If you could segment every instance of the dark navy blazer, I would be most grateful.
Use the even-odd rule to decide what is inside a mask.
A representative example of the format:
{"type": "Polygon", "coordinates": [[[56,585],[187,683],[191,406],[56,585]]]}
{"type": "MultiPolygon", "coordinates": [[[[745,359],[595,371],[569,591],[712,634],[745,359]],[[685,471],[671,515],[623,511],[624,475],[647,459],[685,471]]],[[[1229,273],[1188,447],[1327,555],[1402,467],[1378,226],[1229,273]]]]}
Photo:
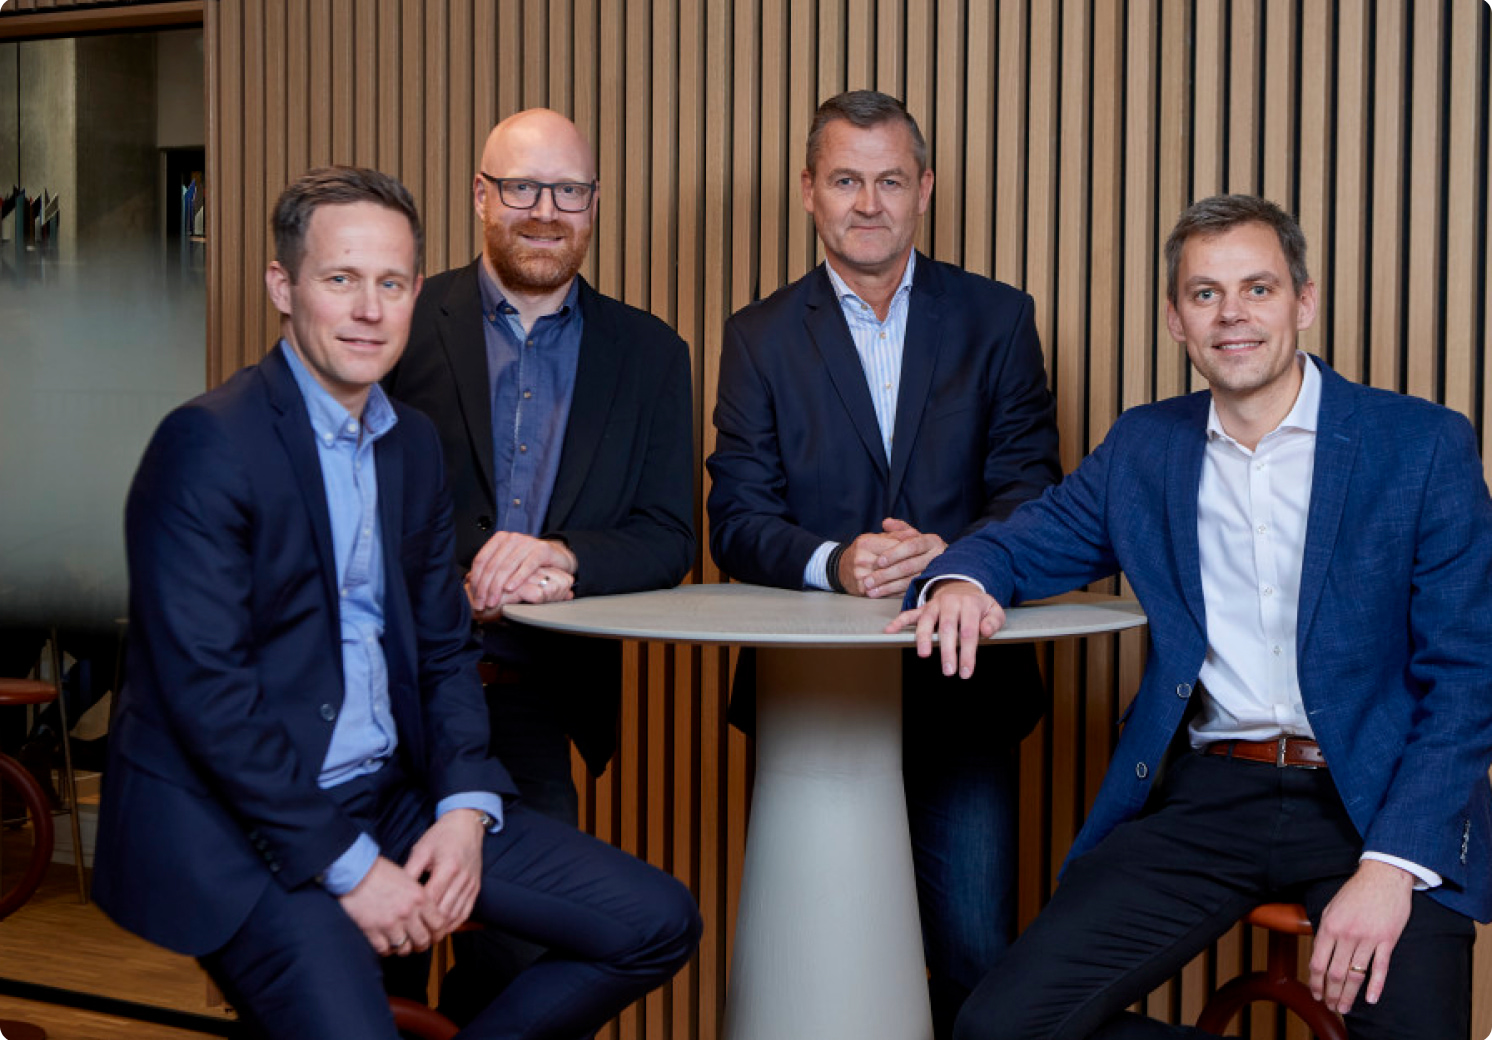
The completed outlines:
{"type": "MultiPolygon", "coordinates": [[[[1472,427],[1460,414],[1424,401],[1353,384],[1313,358],[1322,373],[1322,391],[1298,613],[1298,674],[1306,711],[1349,815],[1370,849],[1424,865],[1445,879],[1432,895],[1447,906],[1484,922],[1492,916],[1492,591],[1492,510],[1472,427]]],[[[1206,653],[1207,637],[1197,535],[1198,496],[1210,396],[1206,391],[1132,409],[1120,416],[1103,443],[1064,482],[1008,519],[952,546],[925,573],[972,575],[1003,605],[1060,593],[1123,569],[1149,619],[1147,667],[1101,790],[1070,855],[1084,852],[1143,806],[1167,747],[1181,724],[1206,653]]]]}
{"type": "MultiPolygon", "coordinates": [[[[278,346],[261,362],[170,414],[154,434],[133,482],[126,509],[131,643],[126,680],[114,715],[99,823],[94,893],[99,905],[121,925],[161,945],[195,956],[212,951],[233,935],[267,885],[305,886],[353,843],[359,828],[316,783],[344,696],[333,543],[315,438],[301,394],[278,346]]],[[[423,415],[396,404],[398,423],[375,447],[386,580],[384,649],[401,766],[434,800],[469,789],[515,793],[505,769],[487,754],[488,726],[460,572],[454,566],[452,517],[435,430],[423,415]]]]}
{"type": "MultiPolygon", "coordinates": [[[[726,326],[715,415],[717,445],[707,464],[713,481],[707,502],[712,557],[724,572],[745,582],[800,589],[806,562],[824,540],[848,541],[893,516],[949,541],[1011,511],[1061,477],[1054,412],[1028,294],[918,254],[913,276],[891,453],[887,459],[862,364],[825,266],[734,315],[726,326]]],[[[1002,646],[980,651],[1004,696],[994,696],[983,681],[977,694],[910,658],[904,689],[936,687],[960,722],[997,727],[1006,744],[1026,734],[1044,709],[1045,699],[1030,647],[1002,646]]]]}

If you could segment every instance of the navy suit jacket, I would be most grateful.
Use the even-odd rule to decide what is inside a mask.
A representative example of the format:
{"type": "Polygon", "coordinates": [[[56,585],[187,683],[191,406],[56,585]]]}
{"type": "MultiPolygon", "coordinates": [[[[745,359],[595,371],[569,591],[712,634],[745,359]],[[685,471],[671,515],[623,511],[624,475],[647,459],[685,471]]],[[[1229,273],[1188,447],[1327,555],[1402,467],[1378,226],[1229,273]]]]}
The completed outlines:
{"type": "MultiPolygon", "coordinates": [[[[693,567],[697,544],[693,527],[694,453],[692,389],[688,348],[673,330],[654,316],[597,293],[582,279],[578,290],[583,326],[574,390],[557,476],[542,535],[561,538],[577,556],[576,597],[674,587],[693,567]]],[[[493,532],[498,488],[494,474],[493,433],[478,261],[428,279],[416,305],[409,346],[383,384],[390,395],[427,413],[439,430],[455,502],[457,560],[465,569],[493,532]]],[[[514,629],[530,660],[547,669],[546,682],[564,726],[594,773],[599,774],[614,751],[621,682],[621,647],[619,642],[514,629]]]]}
{"type": "MultiPolygon", "coordinates": [[[[239,928],[267,885],[310,885],[355,839],[360,829],[316,783],[344,696],[333,542],[315,438],[300,390],[278,346],[261,362],[167,416],[145,452],[126,504],[126,541],[130,581],[130,650],[127,676],[113,720],[97,840],[96,900],[116,922],[154,942],[193,956],[216,950],[239,928]]],[[[384,650],[401,767],[434,800],[469,789],[515,794],[505,769],[487,754],[487,715],[475,667],[477,653],[454,559],[451,511],[435,429],[416,411],[396,405],[398,423],[375,446],[386,583],[384,650]]]]}
{"type": "MultiPolygon", "coordinates": [[[[1452,909],[1485,922],[1492,914],[1492,671],[1492,509],[1471,426],[1461,415],[1428,402],[1350,383],[1314,358],[1322,374],[1322,391],[1298,610],[1298,674],[1306,711],[1348,813],[1368,848],[1434,869],[1445,881],[1431,895],[1452,909]]],[[[1208,646],[1197,535],[1198,496],[1210,396],[1206,391],[1129,410],[1119,417],[1104,442],[1063,483],[1010,517],[949,548],[924,575],[971,575],[1004,605],[1063,592],[1123,569],[1148,617],[1148,663],[1104,782],[1070,855],[1078,856],[1143,807],[1170,741],[1180,728],[1208,646]]]]}
{"type": "MultiPolygon", "coordinates": [[[[707,463],[713,481],[708,499],[712,556],[723,571],[744,582],[801,589],[805,563],[824,540],[848,541],[893,516],[949,541],[1009,512],[1060,478],[1056,425],[1029,295],[918,254],[913,277],[891,454],[887,459],[865,374],[825,266],[734,315],[726,325],[715,414],[716,448],[707,463]]],[[[1013,702],[983,696],[962,698],[968,711],[978,711],[1014,739],[1028,731],[1045,706],[1029,647],[985,648],[992,666],[1024,694],[1013,702]]],[[[928,683],[942,680],[936,669],[909,663],[928,683]]]]}

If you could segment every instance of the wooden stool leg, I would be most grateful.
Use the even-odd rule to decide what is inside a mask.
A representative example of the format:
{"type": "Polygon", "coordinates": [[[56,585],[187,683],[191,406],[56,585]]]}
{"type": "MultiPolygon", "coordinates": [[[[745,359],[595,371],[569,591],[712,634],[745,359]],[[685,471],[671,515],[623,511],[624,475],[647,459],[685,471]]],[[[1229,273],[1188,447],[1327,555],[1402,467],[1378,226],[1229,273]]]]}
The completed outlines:
{"type": "Polygon", "coordinates": [[[73,854],[80,903],[85,904],[89,902],[85,870],[80,821],[80,810],[77,796],[76,779],[71,753],[70,721],[67,713],[65,692],[63,686],[62,656],[57,629],[52,629],[51,634],[51,652],[54,682],[57,690],[60,736],[64,759],[63,778],[63,792],[68,808],[73,854]]]}

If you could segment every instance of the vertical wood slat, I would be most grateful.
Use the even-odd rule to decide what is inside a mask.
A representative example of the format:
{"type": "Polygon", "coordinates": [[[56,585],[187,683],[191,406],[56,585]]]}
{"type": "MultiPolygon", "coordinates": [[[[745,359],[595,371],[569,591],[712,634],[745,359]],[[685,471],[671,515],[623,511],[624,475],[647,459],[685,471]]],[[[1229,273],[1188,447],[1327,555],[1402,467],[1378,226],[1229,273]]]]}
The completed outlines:
{"type": "MultiPolygon", "coordinates": [[[[596,248],[586,270],[602,290],[650,307],[678,324],[694,347],[701,455],[713,444],[709,422],[723,318],[801,270],[810,224],[798,211],[796,176],[811,102],[837,88],[873,84],[916,99],[939,177],[927,239],[938,256],[992,272],[1035,295],[1072,461],[1098,440],[1119,409],[1185,390],[1193,380],[1163,324],[1161,241],[1180,207],[1200,193],[1257,188],[1299,209],[1324,299],[1321,325],[1310,337],[1345,374],[1438,397],[1471,416],[1491,449],[1492,368],[1484,356],[1492,283],[1484,240],[1487,230],[1487,12],[1481,5],[1325,0],[1240,0],[1222,6],[1177,0],[997,0],[781,0],[597,3],[593,0],[444,0],[439,14],[384,0],[339,24],[333,0],[285,0],[282,8],[219,0],[208,9],[210,187],[209,374],[213,383],[262,352],[270,328],[258,271],[267,254],[267,209],[282,181],[310,161],[370,159],[402,176],[441,223],[442,246],[429,256],[430,271],[466,261],[477,243],[467,200],[481,136],[496,118],[541,98],[570,109],[596,145],[605,174],[596,248]],[[307,40],[277,56],[271,40],[307,40]]],[[[627,1036],[717,1037],[743,837],[749,748],[722,727],[730,660],[723,652],[630,647],[625,724],[631,745],[612,774],[585,791],[590,826],[681,873],[699,895],[708,923],[704,950],[688,977],[631,1015],[627,1036]]],[[[1035,911],[1092,795],[1117,712],[1139,676],[1143,636],[1050,658],[1065,707],[1023,750],[1021,920],[1035,911]]],[[[1193,969],[1151,1009],[1192,1008],[1212,972],[1193,969]]],[[[1478,955],[1476,1036],[1492,1026],[1492,957],[1478,955]]],[[[1224,972],[1259,944],[1235,932],[1215,954],[1224,972]]],[[[1271,1016],[1255,1014],[1252,1037],[1274,1036],[1271,1016]]],[[[700,577],[719,577],[704,557],[700,577]]]]}

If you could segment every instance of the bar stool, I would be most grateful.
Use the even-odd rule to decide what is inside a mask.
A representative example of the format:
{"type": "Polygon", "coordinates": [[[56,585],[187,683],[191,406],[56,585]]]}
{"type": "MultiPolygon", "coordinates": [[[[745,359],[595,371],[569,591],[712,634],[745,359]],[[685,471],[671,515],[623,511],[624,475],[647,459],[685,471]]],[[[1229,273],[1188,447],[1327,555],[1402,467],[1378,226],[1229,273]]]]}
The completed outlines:
{"type": "Polygon", "coordinates": [[[402,997],[390,996],[389,1003],[396,1025],[400,1032],[424,1040],[451,1040],[459,1031],[458,1027],[447,1018],[428,1006],[402,997]]]}
{"type": "MultiPolygon", "coordinates": [[[[34,835],[31,854],[20,879],[13,888],[0,892],[0,920],[4,919],[26,902],[39,886],[51,861],[54,839],[54,830],[50,805],[45,792],[24,766],[11,756],[0,753],[0,788],[6,788],[20,795],[32,821],[34,835]]],[[[46,1031],[31,1024],[0,1018],[0,1034],[8,1040],[46,1040],[46,1031]]]]}
{"type": "Polygon", "coordinates": [[[86,904],[88,899],[78,803],[69,732],[70,724],[62,691],[62,656],[55,631],[51,637],[52,682],[36,679],[0,677],[0,707],[13,706],[38,706],[58,701],[60,738],[64,759],[62,774],[63,795],[70,821],[73,854],[80,902],[86,904]]]}
{"type": "Polygon", "coordinates": [[[1313,997],[1309,989],[1298,977],[1298,936],[1313,934],[1304,906],[1298,904],[1268,903],[1255,908],[1244,919],[1247,923],[1268,930],[1267,963],[1265,970],[1246,973],[1227,982],[1208,1000],[1197,1021],[1197,1029],[1220,1036],[1229,1022],[1245,1005],[1259,1001],[1272,1001],[1290,1010],[1303,1020],[1319,1040],[1347,1040],[1347,1033],[1342,1018],[1313,997]]]}

